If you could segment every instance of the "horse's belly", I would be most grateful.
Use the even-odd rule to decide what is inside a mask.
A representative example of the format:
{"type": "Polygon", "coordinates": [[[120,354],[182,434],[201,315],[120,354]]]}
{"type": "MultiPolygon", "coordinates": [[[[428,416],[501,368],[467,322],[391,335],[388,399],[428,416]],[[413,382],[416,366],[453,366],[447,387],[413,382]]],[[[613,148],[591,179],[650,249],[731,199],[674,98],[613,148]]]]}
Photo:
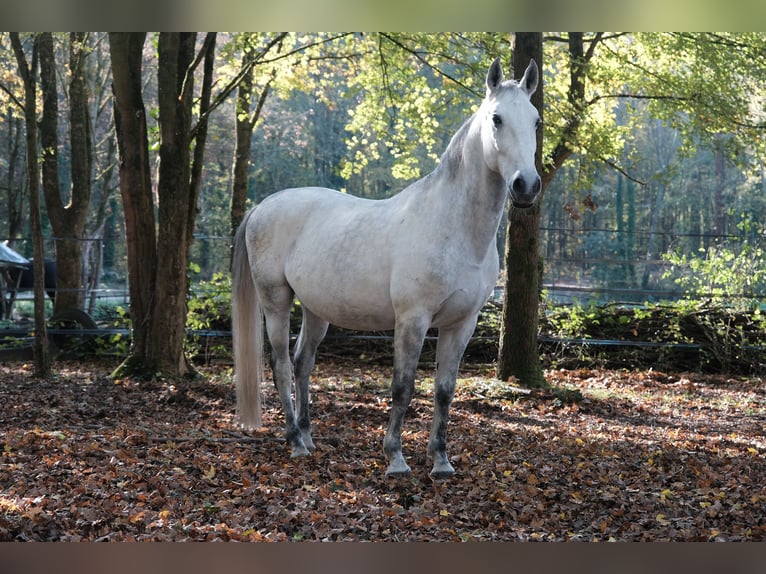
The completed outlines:
{"type": "Polygon", "coordinates": [[[298,300],[315,314],[332,324],[343,328],[364,331],[394,330],[395,322],[394,310],[388,297],[377,297],[363,298],[356,294],[334,293],[331,287],[324,293],[320,293],[313,289],[308,292],[299,287],[295,289],[298,300]]]}
{"type": "Polygon", "coordinates": [[[296,261],[287,268],[287,278],[299,301],[315,314],[336,326],[357,330],[389,330],[394,328],[395,322],[394,308],[391,300],[388,275],[379,266],[362,264],[358,258],[355,263],[351,259],[344,265],[335,265],[328,262],[321,266],[307,262],[296,261]]]}

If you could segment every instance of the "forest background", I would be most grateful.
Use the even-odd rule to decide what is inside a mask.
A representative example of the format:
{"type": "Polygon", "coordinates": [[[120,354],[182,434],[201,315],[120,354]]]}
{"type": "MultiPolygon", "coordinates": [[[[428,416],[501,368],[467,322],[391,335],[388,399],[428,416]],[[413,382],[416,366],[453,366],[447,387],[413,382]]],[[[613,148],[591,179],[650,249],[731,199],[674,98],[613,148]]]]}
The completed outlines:
{"type": "MultiPolygon", "coordinates": [[[[313,457],[288,465],[274,389],[266,385],[266,427],[250,434],[237,428],[227,339],[223,364],[200,367],[204,375],[185,382],[156,373],[143,379],[109,374],[113,361],[58,361],[54,375],[42,377],[29,360],[0,363],[0,419],[4,424],[0,484],[0,540],[447,540],[630,540],[761,541],[765,538],[763,377],[764,368],[763,271],[764,36],[760,34],[572,33],[505,34],[2,34],[0,160],[4,233],[24,255],[58,256],[64,242],[82,247],[81,287],[62,290],[100,315],[119,293],[118,318],[161,348],[179,330],[162,321],[182,310],[182,329],[226,329],[229,237],[241,211],[283,185],[325,184],[367,197],[384,197],[433,167],[449,136],[481,99],[486,68],[496,55],[525,68],[530,54],[518,49],[522,37],[538,46],[544,82],[542,176],[547,188],[538,212],[508,212],[512,230],[536,220],[532,245],[542,261],[539,339],[552,389],[524,389],[496,375],[491,360],[467,365],[456,396],[450,442],[458,475],[447,483],[427,480],[425,442],[432,401],[429,371],[420,370],[406,440],[416,470],[412,478],[393,483],[382,477],[379,447],[389,406],[390,356],[379,369],[371,353],[385,346],[379,338],[346,358],[325,354],[312,383],[318,448],[313,457]],[[591,355],[595,337],[652,351],[637,369],[601,369],[610,358],[591,355]],[[692,352],[696,359],[664,373],[667,354],[692,352]],[[567,344],[580,353],[580,368],[563,368],[567,344]]],[[[498,341],[497,302],[483,315],[477,341],[498,341]]],[[[712,556],[695,548],[690,558],[709,562],[712,556]]],[[[668,564],[665,555],[643,553],[657,563],[668,564]]]]}
{"type": "MultiPolygon", "coordinates": [[[[766,192],[763,158],[764,35],[696,33],[599,34],[543,34],[545,97],[543,159],[547,192],[539,209],[545,303],[619,302],[634,305],[684,298],[758,312],[764,297],[763,228],[766,192]]],[[[203,109],[205,81],[194,87],[190,102],[194,138],[205,122],[206,139],[199,158],[189,256],[192,283],[225,281],[231,232],[244,210],[280,188],[319,184],[369,198],[385,198],[432,169],[449,138],[481,99],[485,69],[493,56],[510,54],[508,34],[241,34],[196,36],[189,50],[208,50],[211,67],[207,109],[203,109]]],[[[74,206],[78,188],[89,187],[79,244],[83,249],[80,289],[72,289],[77,306],[94,312],[100,292],[126,285],[128,266],[125,221],[119,189],[109,37],[103,33],[50,35],[48,52],[40,51],[41,79],[46,73],[60,119],[43,150],[56,149],[55,185],[58,200],[47,194],[41,208],[46,257],[59,250],[49,211],[74,206]],[[72,118],[83,93],[88,133],[78,147],[72,118]],[[78,171],[77,152],[87,157],[85,175],[78,171]]],[[[27,205],[30,179],[26,169],[23,78],[8,35],[3,34],[0,145],[6,151],[0,159],[1,233],[19,253],[32,256],[27,205]]],[[[151,184],[157,201],[161,136],[158,74],[159,35],[150,34],[142,47],[142,94],[146,106],[151,184]]],[[[586,330],[582,319],[570,314],[558,326],[571,335],[586,330]]],[[[35,36],[21,34],[20,45],[30,53],[35,36]]],[[[502,224],[497,244],[502,249],[506,227],[502,224]]]]}

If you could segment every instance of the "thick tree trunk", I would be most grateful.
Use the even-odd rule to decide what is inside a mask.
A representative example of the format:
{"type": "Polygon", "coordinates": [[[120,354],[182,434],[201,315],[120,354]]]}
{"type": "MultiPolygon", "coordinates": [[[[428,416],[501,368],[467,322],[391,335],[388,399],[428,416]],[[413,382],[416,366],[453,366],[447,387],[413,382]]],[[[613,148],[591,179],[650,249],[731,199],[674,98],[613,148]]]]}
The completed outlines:
{"type": "Polygon", "coordinates": [[[131,280],[131,314],[134,338],[130,357],[114,372],[115,376],[138,375],[184,377],[196,373],[184,353],[188,258],[195,216],[206,130],[204,110],[209,106],[215,34],[208,35],[202,54],[205,58],[205,77],[201,105],[204,116],[197,129],[194,178],[190,162],[192,134],[191,124],[194,71],[200,60],[194,60],[196,33],[160,33],[158,45],[158,93],[160,133],[157,224],[155,229],[148,165],[148,144],[144,110],[141,94],[141,53],[146,34],[110,34],[115,98],[115,112],[119,115],[117,131],[121,157],[120,174],[128,237],[128,261],[131,280]]]}
{"type": "Polygon", "coordinates": [[[92,174],[93,150],[91,134],[89,103],[89,91],[87,85],[85,60],[89,49],[85,44],[86,34],[74,32],[70,34],[70,70],[71,78],[69,88],[70,113],[71,174],[72,184],[70,204],[66,209],[71,238],[67,247],[71,254],[71,276],[67,274],[64,286],[71,287],[71,291],[61,293],[61,300],[57,302],[57,310],[70,307],[83,309],[85,302],[85,295],[83,277],[83,263],[84,241],[86,237],[86,225],[92,194],[91,178],[92,174]]]}
{"type": "Polygon", "coordinates": [[[158,196],[159,200],[158,215],[157,258],[159,262],[150,315],[150,344],[145,350],[146,367],[173,376],[184,376],[193,371],[183,352],[186,312],[186,299],[188,283],[187,268],[190,231],[189,226],[189,213],[194,207],[190,191],[191,85],[184,85],[194,77],[187,74],[194,57],[195,34],[160,33],[158,47],[158,82],[160,129],[158,196]]]}
{"type": "Polygon", "coordinates": [[[157,265],[156,234],[149,161],[146,113],[141,93],[142,85],[142,67],[143,49],[146,33],[109,33],[112,69],[115,123],[119,153],[119,176],[126,231],[132,341],[130,356],[115,373],[134,372],[134,367],[143,368],[149,336],[149,320],[157,265]]]}
{"type": "MultiPolygon", "coordinates": [[[[541,194],[533,208],[525,210],[509,209],[505,256],[506,278],[500,344],[497,369],[499,378],[504,380],[513,376],[523,385],[529,387],[547,386],[539,359],[538,344],[538,318],[540,274],[539,235],[541,194]]],[[[542,33],[516,33],[513,54],[513,77],[521,77],[530,60],[534,58],[543,74],[542,33]]],[[[542,119],[543,109],[543,83],[541,82],[532,98],[532,102],[537,108],[542,119]]],[[[541,156],[541,134],[538,132],[538,145],[536,155],[536,164],[538,172],[542,173],[541,156]]]]}
{"type": "Polygon", "coordinates": [[[43,115],[40,124],[40,136],[43,153],[43,187],[47,209],[56,241],[57,280],[56,311],[72,308],[82,308],[84,303],[82,268],[83,241],[91,194],[92,147],[88,103],[88,93],[84,65],[87,50],[84,33],[71,33],[69,45],[69,66],[71,78],[69,86],[71,170],[72,187],[69,193],[61,189],[58,174],[58,95],[53,37],[52,33],[43,33],[40,37],[40,52],[41,86],[43,97],[43,115]]]}

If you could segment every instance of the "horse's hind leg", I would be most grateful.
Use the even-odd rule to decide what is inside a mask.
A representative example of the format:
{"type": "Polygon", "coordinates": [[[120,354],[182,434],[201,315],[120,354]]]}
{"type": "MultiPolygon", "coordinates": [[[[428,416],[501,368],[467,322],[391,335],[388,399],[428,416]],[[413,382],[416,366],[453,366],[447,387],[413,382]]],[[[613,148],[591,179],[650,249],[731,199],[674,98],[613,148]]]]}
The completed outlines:
{"type": "Polygon", "coordinates": [[[292,397],[293,377],[293,366],[290,358],[289,347],[289,321],[293,295],[292,291],[288,288],[282,289],[273,288],[268,291],[268,299],[263,296],[262,301],[267,332],[272,349],[271,364],[275,386],[278,391],[285,418],[286,438],[291,447],[291,458],[309,455],[309,453],[298,426],[292,397]]]}
{"type": "Polygon", "coordinates": [[[317,316],[304,306],[302,306],[303,318],[300,334],[295,348],[295,372],[296,404],[298,412],[298,427],[306,447],[312,451],[315,447],[311,435],[311,428],[309,408],[309,378],[314,365],[317,348],[323,339],[328,329],[328,323],[317,316]]]}
{"type": "Polygon", "coordinates": [[[446,450],[446,436],[449,410],[454,396],[459,365],[468,342],[475,328],[477,317],[471,317],[461,324],[451,329],[441,329],[437,345],[437,368],[434,392],[434,417],[428,447],[428,455],[433,458],[434,464],[430,476],[434,479],[443,479],[452,476],[455,471],[448,458],[446,450]]]}

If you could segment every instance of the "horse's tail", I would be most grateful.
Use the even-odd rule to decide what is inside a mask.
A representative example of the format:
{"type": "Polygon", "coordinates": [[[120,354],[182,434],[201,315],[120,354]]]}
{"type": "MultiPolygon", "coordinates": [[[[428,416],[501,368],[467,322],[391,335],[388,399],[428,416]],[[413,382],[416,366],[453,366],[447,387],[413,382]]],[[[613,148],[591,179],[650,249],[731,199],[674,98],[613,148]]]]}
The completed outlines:
{"type": "Polygon", "coordinates": [[[252,211],[246,215],[235,234],[232,264],[232,326],[237,409],[240,420],[244,427],[250,429],[262,426],[261,409],[261,382],[263,378],[263,314],[254,283],[248,257],[246,241],[246,228],[252,211]]]}

